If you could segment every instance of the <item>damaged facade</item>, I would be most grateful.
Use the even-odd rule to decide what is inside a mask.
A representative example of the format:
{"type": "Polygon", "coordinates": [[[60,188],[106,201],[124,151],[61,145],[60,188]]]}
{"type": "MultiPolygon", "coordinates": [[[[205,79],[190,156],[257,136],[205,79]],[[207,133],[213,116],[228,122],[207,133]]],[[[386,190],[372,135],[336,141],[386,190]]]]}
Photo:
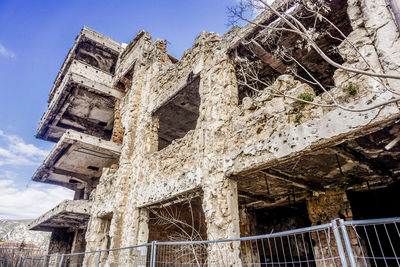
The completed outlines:
{"type": "MultiPolygon", "coordinates": [[[[203,31],[179,61],[167,53],[165,41],[152,39],[149,33],[141,31],[129,45],[122,44],[84,27],[70,50],[49,94],[49,106],[40,123],[36,137],[57,143],[34,176],[32,180],[63,186],[75,191],[74,200],[65,201],[33,222],[30,229],[53,232],[48,253],[70,253],[123,247],[155,241],[179,241],[170,239],[178,230],[156,222],[165,209],[183,210],[180,219],[200,230],[193,240],[221,239],[255,235],[321,224],[336,218],[359,219],[400,216],[398,188],[400,145],[395,143],[389,150],[384,147],[400,136],[399,108],[396,103],[360,112],[351,112],[342,109],[305,104],[298,119],[298,103],[290,98],[273,97],[262,94],[252,95],[237,81],[240,75],[234,55],[257,57],[261,62],[263,75],[273,80],[272,87],[293,96],[309,93],[316,100],[326,98],[326,93],[288,73],[284,62],[274,59],[261,29],[252,23],[240,28],[234,28],[223,36],[203,31]],[[250,55],[245,44],[257,40],[250,55]]],[[[399,31],[385,0],[331,0],[331,18],[377,72],[399,74],[400,46],[399,31]]],[[[363,107],[392,99],[400,89],[399,80],[388,79],[387,84],[393,92],[386,90],[373,77],[350,74],[323,61],[316,53],[299,50],[297,59],[332,88],[328,91],[350,107],[363,107]],[[357,94],[349,94],[347,89],[351,83],[357,88],[357,94]]],[[[127,251],[111,251],[101,257],[101,264],[108,266],[128,266],[132,260],[127,251]]],[[[346,67],[363,68],[361,57],[352,55],[345,43],[338,43],[337,59],[346,67]]],[[[237,267],[245,253],[238,247],[221,247],[223,261],[237,267]]],[[[270,23],[276,18],[267,10],[256,18],[257,24],[270,23]]],[[[206,257],[218,261],[221,253],[210,248],[206,257]]],[[[289,33],[282,41],[289,47],[296,41],[289,33]]],[[[328,49],[328,41],[319,40],[322,49],[328,49]]],[[[91,265],[92,258],[81,259],[84,265],[91,265]]],[[[294,1],[278,1],[283,5],[294,1]]]]}

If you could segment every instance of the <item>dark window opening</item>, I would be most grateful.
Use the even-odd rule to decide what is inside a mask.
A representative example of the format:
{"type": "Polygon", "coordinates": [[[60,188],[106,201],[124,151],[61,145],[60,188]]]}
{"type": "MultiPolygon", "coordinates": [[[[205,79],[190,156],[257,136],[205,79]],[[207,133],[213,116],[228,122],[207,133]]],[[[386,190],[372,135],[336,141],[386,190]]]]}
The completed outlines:
{"type": "Polygon", "coordinates": [[[134,65],[116,82],[117,83],[113,86],[117,89],[123,92],[127,92],[132,86],[132,82],[134,69],[134,65]]]}
{"type": "MultiPolygon", "coordinates": [[[[395,224],[380,224],[356,228],[360,241],[363,252],[365,257],[371,257],[367,262],[372,266],[398,266],[394,257],[400,253],[400,248],[399,223],[395,224]]],[[[398,182],[384,188],[370,189],[366,191],[348,191],[347,195],[350,202],[353,214],[353,219],[357,220],[362,219],[370,219],[394,217],[400,217],[400,184],[398,182]]]]}
{"type": "Polygon", "coordinates": [[[88,166],[87,169],[95,171],[98,171],[99,169],[99,167],[92,166],[88,166]]]}
{"type": "Polygon", "coordinates": [[[172,141],[183,137],[191,130],[196,128],[197,121],[199,114],[200,99],[199,88],[200,79],[197,75],[197,77],[190,78],[188,84],[167,102],[156,111],[154,112],[153,116],[157,117],[159,122],[158,133],[158,151],[169,145],[172,141]]]}
{"type": "Polygon", "coordinates": [[[71,250],[74,237],[74,233],[67,230],[69,229],[65,228],[61,228],[61,227],[54,230],[53,229],[50,239],[48,251],[49,254],[66,254],[71,253],[71,250]]]}
{"type": "MultiPolygon", "coordinates": [[[[272,238],[256,240],[249,242],[242,242],[241,247],[241,258],[244,263],[250,262],[250,260],[256,259],[256,262],[260,262],[262,266],[270,264],[280,262],[284,259],[291,259],[287,261],[302,262],[307,262],[311,266],[315,266],[314,260],[313,247],[317,243],[310,234],[306,234],[292,235],[281,238],[272,238]],[[302,248],[297,251],[296,248],[302,248]]],[[[250,236],[267,234],[307,227],[311,225],[308,215],[307,208],[305,202],[292,203],[291,205],[274,207],[275,208],[255,209],[248,208],[240,210],[240,224],[241,236],[250,236]]]]}
{"type": "MultiPolygon", "coordinates": [[[[303,188],[294,186],[286,180],[266,175],[271,170],[260,170],[252,173],[240,174],[236,176],[238,192],[239,213],[240,225],[240,236],[242,237],[268,234],[307,227],[311,226],[307,206],[305,200],[309,193],[303,188]]],[[[246,264],[253,262],[259,262],[261,266],[268,265],[275,266],[284,259],[298,263],[304,260],[309,260],[310,266],[314,266],[313,248],[316,242],[312,236],[304,235],[304,241],[301,235],[290,235],[283,238],[278,238],[275,243],[273,238],[268,238],[246,242],[242,242],[240,249],[242,262],[246,264]],[[303,247],[298,253],[295,247],[303,247]],[[289,254],[295,250],[297,252],[292,255],[289,254]]],[[[297,266],[304,266],[300,264],[297,266]]]]}
{"type": "Polygon", "coordinates": [[[80,183],[82,182],[75,179],[71,178],[69,181],[69,183],[76,184],[80,183]]]}
{"type": "Polygon", "coordinates": [[[88,166],[88,169],[94,171],[98,171],[99,169],[99,167],[92,166],[88,166]]]}
{"type": "MultiPolygon", "coordinates": [[[[283,74],[292,74],[297,79],[310,85],[314,90],[317,96],[324,92],[317,84],[311,83],[312,79],[302,68],[292,61],[288,61],[288,59],[278,55],[278,50],[286,49],[290,54],[294,58],[328,90],[334,87],[333,75],[336,68],[331,65],[325,60],[313,49],[309,49],[302,40],[300,36],[295,33],[283,31],[275,31],[274,34],[267,33],[260,28],[248,36],[231,54],[232,58],[238,58],[246,59],[246,64],[241,60],[237,60],[236,71],[237,79],[259,90],[263,90],[267,87],[264,83],[253,80],[246,74],[249,69],[253,69],[253,73],[260,80],[271,84],[275,81],[277,77],[283,74]],[[245,82],[243,76],[243,68],[247,77],[247,81],[245,82]]],[[[332,25],[325,21],[317,21],[315,29],[320,34],[315,41],[321,50],[329,57],[339,64],[343,64],[344,60],[335,48],[342,42],[336,38],[344,39],[341,35],[332,25]]],[[[343,0],[331,1],[329,4],[331,11],[324,15],[347,36],[352,30],[350,22],[347,13],[347,1],[343,0]]],[[[291,12],[309,29],[314,25],[315,17],[311,17],[309,12],[301,5],[291,12]]],[[[238,91],[239,105],[244,97],[258,94],[255,90],[242,84],[238,84],[238,91]]],[[[291,28],[280,21],[271,23],[284,28],[291,28]]]]}

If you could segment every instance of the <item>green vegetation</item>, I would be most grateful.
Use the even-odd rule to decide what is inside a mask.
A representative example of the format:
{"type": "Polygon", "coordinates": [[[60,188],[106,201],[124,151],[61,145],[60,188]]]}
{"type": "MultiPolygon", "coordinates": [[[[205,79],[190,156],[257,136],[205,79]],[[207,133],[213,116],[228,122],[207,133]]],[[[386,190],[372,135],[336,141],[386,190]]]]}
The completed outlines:
{"type": "MultiPolygon", "coordinates": [[[[309,93],[302,93],[296,98],[298,98],[305,101],[312,102],[313,102],[314,98],[315,97],[311,94],[309,93]]],[[[299,100],[297,101],[301,109],[302,108],[304,107],[306,103],[299,100]]]]}
{"type": "Polygon", "coordinates": [[[355,85],[351,84],[349,84],[347,88],[347,92],[351,95],[353,96],[357,94],[358,90],[358,89],[355,85]]]}
{"type": "Polygon", "coordinates": [[[303,117],[302,113],[298,113],[295,117],[294,122],[296,123],[300,123],[301,118],[303,117]]]}

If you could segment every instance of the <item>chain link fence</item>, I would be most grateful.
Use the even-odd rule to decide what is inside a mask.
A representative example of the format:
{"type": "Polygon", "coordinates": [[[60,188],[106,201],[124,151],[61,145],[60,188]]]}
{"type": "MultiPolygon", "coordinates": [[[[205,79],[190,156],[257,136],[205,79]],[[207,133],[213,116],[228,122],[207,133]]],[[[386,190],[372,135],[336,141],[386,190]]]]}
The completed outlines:
{"type": "Polygon", "coordinates": [[[316,267],[341,266],[347,267],[366,266],[400,266],[400,218],[352,221],[334,220],[327,224],[270,234],[232,239],[183,242],[155,242],[129,247],[80,253],[36,256],[22,256],[15,265],[7,265],[6,261],[0,259],[0,266],[41,267],[55,266],[60,267],[85,266],[121,266],[152,267],[175,266],[189,267],[196,266],[298,266],[316,267]]]}

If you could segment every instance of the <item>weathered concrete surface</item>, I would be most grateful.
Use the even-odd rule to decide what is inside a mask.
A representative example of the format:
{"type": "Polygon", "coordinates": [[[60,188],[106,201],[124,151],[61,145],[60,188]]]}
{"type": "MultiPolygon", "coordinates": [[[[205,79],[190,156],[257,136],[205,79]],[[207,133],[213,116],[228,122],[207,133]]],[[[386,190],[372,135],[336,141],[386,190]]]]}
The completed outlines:
{"type": "Polygon", "coordinates": [[[51,183],[64,186],[73,190],[80,190],[91,184],[96,183],[101,174],[104,167],[108,167],[118,162],[121,146],[115,142],[107,141],[85,134],[70,130],[67,130],[57,144],[45,159],[41,167],[35,173],[32,178],[33,180],[47,183],[51,183]]]}
{"type": "Polygon", "coordinates": [[[84,62],[77,60],[72,60],[67,71],[63,77],[63,79],[57,87],[47,110],[41,120],[37,133],[37,137],[47,140],[53,141],[57,141],[65,131],[67,129],[74,129],[110,140],[112,127],[114,107],[114,99],[120,99],[124,94],[112,87],[112,75],[101,70],[95,68],[84,62]]]}
{"type": "Polygon", "coordinates": [[[28,226],[30,230],[49,231],[72,228],[70,229],[85,229],[87,222],[89,219],[89,214],[91,207],[91,202],[87,200],[65,200],[58,205],[54,208],[30,223],[28,226]]]}
{"type": "MultiPolygon", "coordinates": [[[[68,53],[56,78],[53,86],[50,92],[48,101],[51,102],[66,73],[67,73],[72,61],[76,59],[83,61],[97,68],[102,66],[96,65],[93,60],[89,60],[92,58],[96,58],[103,61],[108,61],[109,63],[104,65],[112,66],[116,64],[116,61],[119,54],[123,49],[122,44],[113,40],[112,39],[93,30],[85,26],[76,38],[75,42],[73,46],[68,53]],[[80,54],[80,50],[86,51],[87,56],[83,58],[80,54]],[[84,48],[79,46],[83,43],[87,43],[84,48]],[[96,48],[100,49],[100,52],[98,49],[96,52],[96,48]],[[102,54],[102,52],[107,54],[102,54]]],[[[108,71],[104,67],[103,70],[108,71]]]]}
{"type": "MultiPolygon", "coordinates": [[[[259,28],[249,25],[241,29],[235,29],[224,36],[203,32],[195,40],[193,47],[185,51],[179,62],[167,55],[165,40],[152,41],[150,34],[141,31],[119,56],[111,83],[121,95],[114,98],[109,110],[107,129],[112,130],[113,141],[121,143],[119,163],[111,166],[109,161],[95,176],[101,178],[89,196],[93,202],[86,234],[87,250],[122,247],[147,242],[154,237],[154,225],[147,207],[161,209],[193,194],[201,198],[201,212],[204,216],[206,239],[233,238],[248,234],[250,219],[242,214],[245,209],[252,209],[254,214],[262,214],[263,210],[286,206],[293,199],[308,208],[308,217],[312,224],[324,223],[338,216],[351,217],[351,212],[345,195],[346,190],[365,189],[377,181],[382,184],[395,179],[399,169],[397,165],[389,164],[384,156],[398,159],[398,146],[383,154],[386,143],[397,137],[399,114],[399,107],[395,104],[361,112],[350,112],[339,108],[304,105],[301,120],[295,121],[299,112],[298,103],[288,98],[274,97],[263,94],[245,97],[237,81],[236,64],[231,57],[231,50],[241,45],[243,38],[260,34],[259,28]]],[[[354,54],[346,43],[339,44],[338,50],[344,66],[384,72],[398,71],[398,32],[383,5],[384,0],[362,1],[349,0],[337,14],[346,16],[347,37],[360,51],[362,58],[354,54]],[[383,42],[385,31],[380,30],[386,27],[391,46],[383,42]],[[393,54],[392,59],[386,50],[393,54]]],[[[399,90],[393,81],[388,82],[392,93],[384,88],[385,82],[366,76],[355,75],[324,65],[322,69],[329,70],[329,77],[324,77],[333,84],[330,91],[346,108],[366,107],[392,99],[399,90]],[[350,84],[357,86],[357,94],[350,96],[346,90],[350,84]]],[[[302,93],[313,94],[315,102],[329,100],[327,93],[316,93],[313,87],[287,74],[277,76],[271,87],[295,97],[302,93]]],[[[208,249],[208,260],[216,265],[241,266],[240,248],[235,245],[208,249]]],[[[131,264],[132,256],[128,250],[111,252],[101,258],[101,264],[107,266],[131,264]]],[[[263,226],[273,229],[284,229],[271,220],[263,226]]],[[[265,21],[270,14],[260,14],[257,21],[265,21]]],[[[167,233],[160,231],[159,239],[168,239],[167,233]]],[[[96,148],[106,142],[96,138],[96,148]]],[[[293,218],[279,218],[288,224],[293,218]]],[[[70,157],[64,164],[75,162],[70,157]]],[[[86,259],[86,264],[91,265],[90,259],[86,259]]]]}

